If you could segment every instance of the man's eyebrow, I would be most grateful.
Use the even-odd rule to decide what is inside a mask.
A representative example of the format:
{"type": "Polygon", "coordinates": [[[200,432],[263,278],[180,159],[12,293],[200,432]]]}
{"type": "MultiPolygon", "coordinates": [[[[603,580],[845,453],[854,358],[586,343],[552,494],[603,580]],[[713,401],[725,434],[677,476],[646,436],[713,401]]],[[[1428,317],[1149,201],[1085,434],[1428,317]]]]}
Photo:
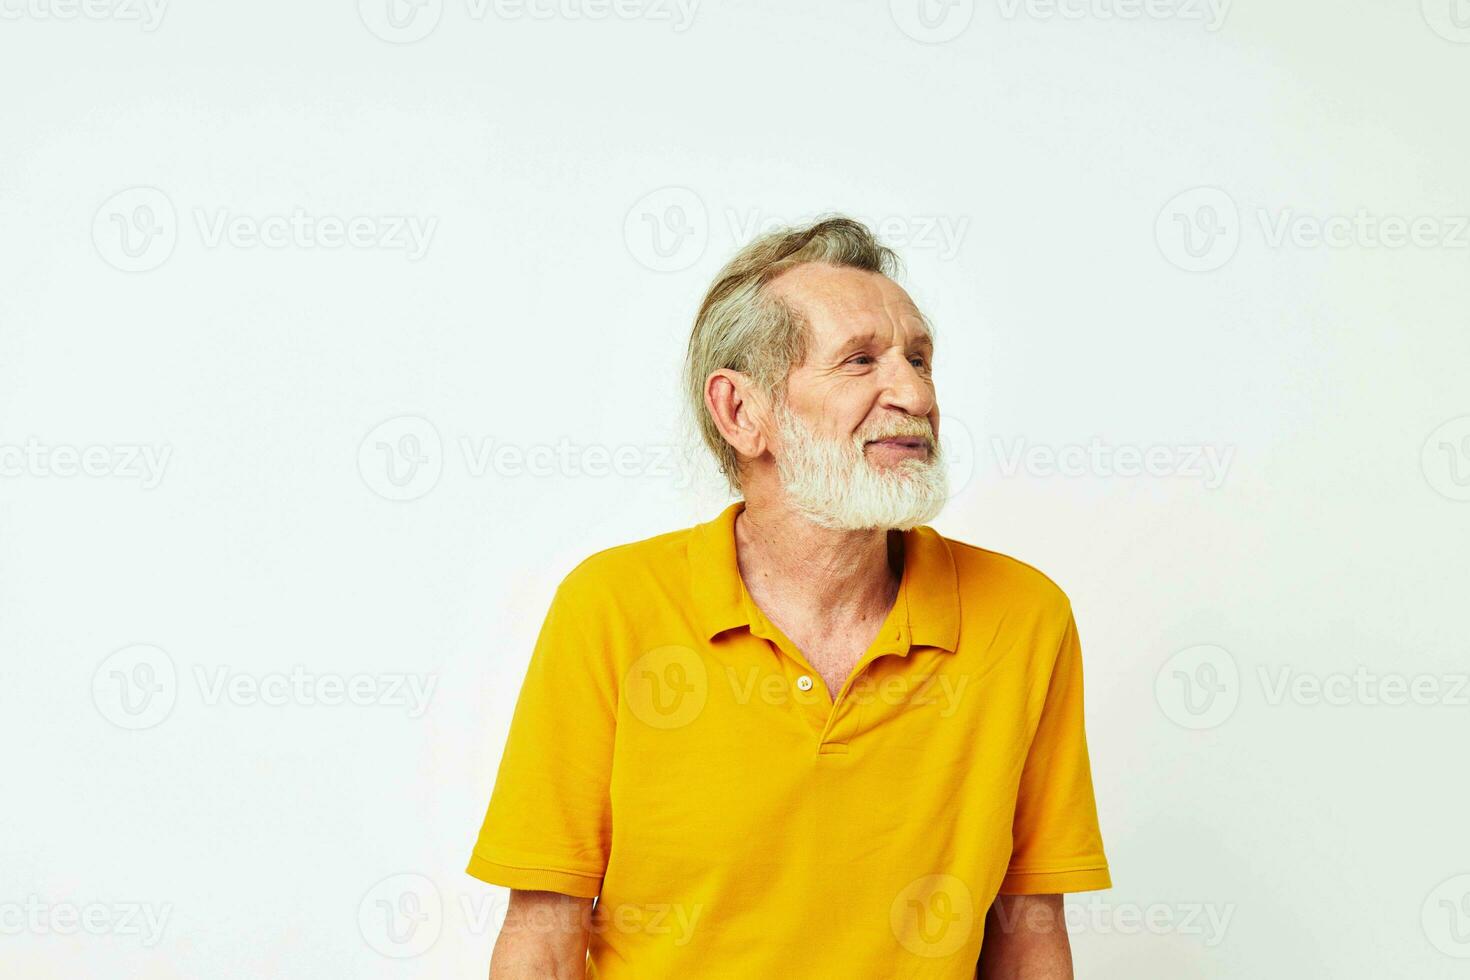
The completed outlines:
{"type": "MultiPolygon", "coordinates": [[[[845,352],[869,345],[877,339],[876,332],[870,331],[864,334],[855,335],[846,339],[835,348],[835,352],[845,352]]],[[[934,339],[926,329],[906,345],[911,348],[925,348],[932,351],[934,347],[934,339]]]]}

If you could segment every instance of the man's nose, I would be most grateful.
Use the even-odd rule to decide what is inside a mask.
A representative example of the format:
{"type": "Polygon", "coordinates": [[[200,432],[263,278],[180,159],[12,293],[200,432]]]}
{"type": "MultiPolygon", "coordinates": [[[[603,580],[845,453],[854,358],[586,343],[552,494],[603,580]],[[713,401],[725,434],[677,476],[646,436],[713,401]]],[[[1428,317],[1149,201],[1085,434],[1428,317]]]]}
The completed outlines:
{"type": "Polygon", "coordinates": [[[928,416],[934,407],[935,395],[933,387],[928,378],[905,358],[886,368],[883,374],[883,404],[916,417],[928,416]]]}

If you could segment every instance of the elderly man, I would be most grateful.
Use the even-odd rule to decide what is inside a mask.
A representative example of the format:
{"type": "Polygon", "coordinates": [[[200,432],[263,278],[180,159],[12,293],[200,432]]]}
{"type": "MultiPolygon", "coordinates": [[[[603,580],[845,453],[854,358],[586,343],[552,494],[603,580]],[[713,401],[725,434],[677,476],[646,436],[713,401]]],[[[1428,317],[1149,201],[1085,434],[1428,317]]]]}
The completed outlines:
{"type": "Polygon", "coordinates": [[[939,449],[932,334],[922,313],[892,278],[898,260],[857,221],[838,217],[764,236],[743,249],[720,273],[698,312],[688,349],[685,388],[703,437],[739,498],[710,522],[594,553],[561,580],[531,658],[469,874],[513,891],[491,962],[492,980],[599,977],[605,980],[807,978],[1061,979],[1073,976],[1061,893],[1111,887],[1096,814],[1084,729],[1081,651],[1068,599],[1046,576],[1012,558],[943,537],[927,526],[949,495],[939,449]]]}

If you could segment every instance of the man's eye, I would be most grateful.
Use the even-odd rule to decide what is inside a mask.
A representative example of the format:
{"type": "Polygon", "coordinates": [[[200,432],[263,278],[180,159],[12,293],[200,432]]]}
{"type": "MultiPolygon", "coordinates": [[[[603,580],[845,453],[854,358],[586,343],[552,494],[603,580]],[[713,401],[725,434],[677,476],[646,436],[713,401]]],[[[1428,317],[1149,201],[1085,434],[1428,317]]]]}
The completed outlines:
{"type": "Polygon", "coordinates": [[[928,367],[927,359],[920,355],[916,355],[911,358],[911,362],[918,368],[924,369],[928,367]]]}
{"type": "Polygon", "coordinates": [[[872,361],[868,354],[859,354],[849,359],[848,363],[866,363],[872,361]]]}

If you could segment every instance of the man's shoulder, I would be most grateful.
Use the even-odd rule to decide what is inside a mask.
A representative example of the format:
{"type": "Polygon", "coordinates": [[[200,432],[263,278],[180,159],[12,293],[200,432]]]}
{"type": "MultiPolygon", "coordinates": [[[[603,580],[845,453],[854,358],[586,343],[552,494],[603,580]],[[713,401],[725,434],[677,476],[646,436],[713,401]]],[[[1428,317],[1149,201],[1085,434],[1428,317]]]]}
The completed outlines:
{"type": "Polygon", "coordinates": [[[617,595],[637,594],[640,590],[676,582],[687,568],[687,543],[696,525],[677,529],[606,547],[593,552],[576,564],[564,577],[558,591],[572,599],[597,599],[617,595]]]}
{"type": "Polygon", "coordinates": [[[962,603],[968,600],[992,601],[1001,600],[1008,606],[1033,609],[1043,614],[1066,616],[1071,614],[1070,598],[1059,584],[1033,565],[1007,554],[941,534],[953,560],[962,603]]]}

